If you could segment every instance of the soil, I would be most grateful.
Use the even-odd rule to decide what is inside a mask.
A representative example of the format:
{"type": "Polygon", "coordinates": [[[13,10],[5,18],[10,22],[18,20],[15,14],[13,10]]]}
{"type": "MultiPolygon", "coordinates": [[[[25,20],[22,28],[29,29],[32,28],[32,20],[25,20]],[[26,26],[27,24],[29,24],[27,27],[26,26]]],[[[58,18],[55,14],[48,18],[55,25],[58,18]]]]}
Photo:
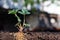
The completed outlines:
{"type": "MultiPolygon", "coordinates": [[[[60,40],[60,32],[26,32],[28,33],[24,33],[24,34],[27,39],[28,40],[60,40]]],[[[0,34],[0,40],[15,40],[14,35],[13,37],[13,33],[7,32],[5,32],[1,31],[0,34]]]]}

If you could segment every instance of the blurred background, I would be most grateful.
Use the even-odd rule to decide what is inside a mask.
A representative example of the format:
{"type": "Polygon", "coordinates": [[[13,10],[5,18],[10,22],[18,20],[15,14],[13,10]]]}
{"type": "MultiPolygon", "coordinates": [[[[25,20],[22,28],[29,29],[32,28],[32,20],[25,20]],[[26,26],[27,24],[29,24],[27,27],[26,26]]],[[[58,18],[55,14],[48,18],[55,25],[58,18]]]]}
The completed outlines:
{"type": "MultiPolygon", "coordinates": [[[[3,28],[1,29],[8,30],[8,28],[11,32],[13,30],[9,29],[13,27],[7,28],[10,26],[14,25],[16,22],[17,21],[15,17],[13,16],[15,15],[11,16],[13,15],[8,15],[8,10],[13,9],[19,9],[20,10],[24,8],[28,10],[31,14],[26,16],[26,23],[30,24],[31,25],[30,29],[34,30],[37,29],[38,29],[38,28],[43,30],[42,28],[44,28],[44,29],[47,28],[53,30],[53,29],[58,30],[60,30],[60,0],[0,0],[0,17],[1,21],[0,19],[1,23],[0,21],[1,25],[0,23],[1,28],[0,29],[3,28]],[[43,19],[44,21],[45,22],[42,21],[43,19]],[[9,23],[9,24],[8,25],[8,23],[9,23]],[[44,25],[44,26],[43,27],[43,25],[44,25]],[[4,28],[4,26],[5,26],[5,27],[4,28]],[[45,27],[45,26],[46,26],[47,27],[45,27]],[[37,27],[37,28],[36,28],[36,27],[37,27]],[[41,27],[41,28],[40,28],[40,27],[41,27]]],[[[23,16],[22,15],[18,15],[21,16],[22,21],[23,19],[22,20],[23,16]]],[[[15,29],[14,28],[14,30],[15,30],[15,29]]]]}

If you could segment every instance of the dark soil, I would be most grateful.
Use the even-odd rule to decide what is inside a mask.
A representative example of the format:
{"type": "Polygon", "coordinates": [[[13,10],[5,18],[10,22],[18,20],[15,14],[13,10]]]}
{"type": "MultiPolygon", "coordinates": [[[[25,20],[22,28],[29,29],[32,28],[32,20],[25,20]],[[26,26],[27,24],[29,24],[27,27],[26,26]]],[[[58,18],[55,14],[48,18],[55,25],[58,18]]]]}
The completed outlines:
{"type": "Polygon", "coordinates": [[[14,36],[9,32],[2,32],[1,30],[0,35],[0,40],[14,40],[14,36]]]}
{"type": "Polygon", "coordinates": [[[30,40],[60,40],[60,32],[30,32],[32,33],[27,33],[26,36],[27,39],[30,40]]]}
{"type": "MultiPolygon", "coordinates": [[[[60,40],[60,32],[29,32],[25,33],[26,38],[29,40],[60,40]]],[[[1,30],[0,35],[0,40],[15,40],[15,39],[12,33],[8,32],[2,32],[1,30]]]]}

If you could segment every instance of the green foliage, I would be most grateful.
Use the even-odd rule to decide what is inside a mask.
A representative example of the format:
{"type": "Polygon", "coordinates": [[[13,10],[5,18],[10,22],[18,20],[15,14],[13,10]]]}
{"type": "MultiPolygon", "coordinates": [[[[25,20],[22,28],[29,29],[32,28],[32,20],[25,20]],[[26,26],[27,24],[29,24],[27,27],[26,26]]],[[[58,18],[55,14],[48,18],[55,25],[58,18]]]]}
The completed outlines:
{"type": "Polygon", "coordinates": [[[22,9],[22,11],[17,12],[23,15],[30,14],[30,11],[29,13],[27,9],[22,9]]]}
{"type": "Polygon", "coordinates": [[[13,0],[13,2],[17,2],[17,0],[13,0]]]}
{"type": "Polygon", "coordinates": [[[18,21],[19,22],[21,22],[20,18],[17,14],[18,10],[16,9],[17,10],[12,9],[14,10],[9,10],[9,13],[7,14],[14,14],[18,21]]]}
{"type": "Polygon", "coordinates": [[[9,13],[7,14],[16,14],[18,10],[9,10],[9,13]]]}
{"type": "Polygon", "coordinates": [[[25,16],[26,14],[30,14],[30,11],[29,13],[27,9],[22,9],[22,11],[17,12],[23,15],[24,15],[23,27],[24,26],[28,26],[25,22],[25,16]]]}
{"type": "Polygon", "coordinates": [[[25,27],[30,27],[30,24],[24,24],[25,27]]]}
{"type": "Polygon", "coordinates": [[[25,6],[26,6],[30,3],[32,6],[34,4],[34,0],[25,0],[25,6]]]}
{"type": "Polygon", "coordinates": [[[7,14],[12,14],[16,16],[14,17],[16,17],[18,21],[18,26],[20,24],[21,20],[19,16],[18,17],[17,12],[23,15],[24,15],[24,21],[23,26],[30,26],[27,24],[25,24],[25,16],[26,14],[30,14],[30,11],[29,13],[27,9],[22,9],[22,11],[18,11],[17,9],[15,10],[16,9],[12,10],[9,10],[9,13],[7,14]]]}
{"type": "Polygon", "coordinates": [[[41,1],[37,0],[38,5],[40,2],[41,1]]]}

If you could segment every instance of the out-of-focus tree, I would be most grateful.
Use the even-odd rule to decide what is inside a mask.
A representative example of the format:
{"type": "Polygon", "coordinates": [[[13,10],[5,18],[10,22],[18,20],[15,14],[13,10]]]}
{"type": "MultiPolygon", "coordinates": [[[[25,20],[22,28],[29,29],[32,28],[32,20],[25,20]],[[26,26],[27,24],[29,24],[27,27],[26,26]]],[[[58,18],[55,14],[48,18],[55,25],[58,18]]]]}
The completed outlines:
{"type": "Polygon", "coordinates": [[[33,7],[35,6],[33,5],[38,6],[39,3],[40,5],[40,0],[25,0],[25,6],[27,7],[29,4],[31,7],[31,9],[34,13],[36,9],[36,7],[33,7]]]}
{"type": "Polygon", "coordinates": [[[25,6],[27,6],[29,4],[33,5],[34,4],[34,0],[25,0],[25,6]]]}
{"type": "Polygon", "coordinates": [[[17,0],[13,0],[15,2],[19,2],[17,0]]]}

